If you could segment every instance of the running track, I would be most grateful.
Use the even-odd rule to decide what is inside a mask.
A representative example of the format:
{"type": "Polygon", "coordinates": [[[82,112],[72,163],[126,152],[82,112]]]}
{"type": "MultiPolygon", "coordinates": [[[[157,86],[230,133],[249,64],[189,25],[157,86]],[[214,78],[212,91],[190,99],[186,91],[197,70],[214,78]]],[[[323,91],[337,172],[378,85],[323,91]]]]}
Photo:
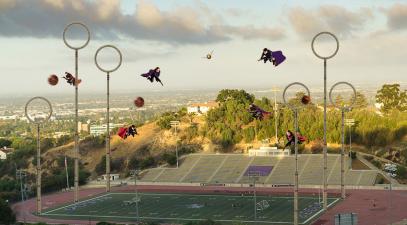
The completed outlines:
{"type": "MultiPolygon", "coordinates": [[[[325,213],[316,221],[311,225],[334,225],[334,215],[340,213],[348,213],[353,212],[358,214],[359,225],[385,225],[407,219],[407,191],[363,190],[347,190],[347,198],[343,201],[339,202],[325,213]],[[376,206],[372,205],[375,200],[376,206]]],[[[169,192],[174,193],[178,192],[183,193],[187,192],[194,193],[211,193],[218,192],[223,194],[246,191],[250,191],[250,188],[212,187],[173,186],[158,186],[154,185],[150,186],[144,185],[142,186],[138,185],[138,190],[144,192],[169,192]]],[[[57,224],[61,223],[68,224],[89,224],[89,221],[71,220],[60,220],[38,217],[31,213],[36,211],[35,198],[25,202],[25,204],[17,203],[12,206],[17,216],[17,221],[36,222],[46,222],[52,224],[57,224]]],[[[63,192],[43,195],[43,210],[57,206],[62,204],[71,202],[73,198],[73,192],[63,192]]],[[[255,188],[260,193],[269,193],[292,194],[292,188],[259,188],[255,188]]],[[[105,192],[105,188],[94,188],[92,189],[84,189],[80,191],[80,198],[88,198],[105,192]]],[[[114,187],[113,192],[125,192],[134,191],[134,186],[114,187]]],[[[313,189],[301,189],[300,194],[307,194],[305,195],[316,194],[317,190],[313,189]]],[[[338,194],[338,190],[330,190],[329,193],[334,194],[338,194]]],[[[91,224],[97,224],[93,220],[91,224]]]]}

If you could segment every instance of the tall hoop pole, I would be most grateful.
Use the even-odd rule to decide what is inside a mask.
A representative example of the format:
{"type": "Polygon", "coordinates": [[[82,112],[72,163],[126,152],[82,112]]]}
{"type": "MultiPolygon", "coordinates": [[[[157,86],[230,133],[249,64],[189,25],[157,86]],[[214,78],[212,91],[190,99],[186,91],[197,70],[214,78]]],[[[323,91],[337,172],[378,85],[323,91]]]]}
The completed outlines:
{"type": "Polygon", "coordinates": [[[333,34],[329,32],[320,32],[313,38],[311,44],[311,48],[315,56],[319,58],[324,60],[324,117],[323,128],[324,132],[323,139],[324,144],[323,147],[323,208],[326,212],[327,208],[327,186],[328,188],[327,181],[327,176],[328,178],[327,169],[327,92],[326,88],[327,76],[327,59],[334,57],[337,53],[339,49],[339,42],[336,36],[333,34]],[[336,49],[331,55],[327,56],[322,56],[316,52],[315,48],[314,47],[315,40],[322,35],[327,35],[333,37],[336,43],[336,49]]]}
{"type": "Polygon", "coordinates": [[[42,97],[36,97],[32,98],[26,103],[25,108],[25,115],[29,122],[34,123],[37,127],[37,147],[36,164],[37,162],[36,169],[36,188],[37,190],[36,203],[37,215],[41,215],[42,211],[41,186],[41,159],[40,161],[41,155],[40,134],[40,125],[43,123],[47,122],[50,118],[52,114],[52,108],[51,104],[46,98],[42,97]],[[49,113],[47,117],[42,122],[34,119],[29,116],[28,109],[29,104],[35,100],[41,100],[48,104],[49,109],[49,113]]]}
{"type": "Polygon", "coordinates": [[[353,85],[347,82],[336,82],[331,88],[329,92],[329,99],[331,103],[335,108],[339,108],[341,111],[341,179],[340,183],[341,189],[341,198],[344,199],[346,198],[345,187],[344,173],[345,169],[344,161],[345,149],[344,145],[345,140],[345,136],[344,132],[345,132],[344,126],[345,122],[344,123],[345,117],[345,113],[346,111],[350,111],[356,100],[356,90],[353,85]],[[351,102],[350,105],[346,106],[339,106],[333,101],[332,96],[332,92],[335,88],[337,86],[342,84],[348,86],[352,88],[353,93],[353,97],[351,102]]]}
{"type": "MultiPolygon", "coordinates": [[[[68,24],[65,28],[63,32],[63,40],[66,46],[71,49],[75,50],[75,81],[79,81],[78,70],[78,53],[79,49],[81,49],[87,46],[90,40],[90,32],[86,25],[82,23],[78,22],[75,22],[68,24]],[[75,25],[80,26],[84,28],[85,29],[87,34],[87,38],[84,44],[80,46],[76,47],[69,44],[66,39],[66,33],[68,29],[75,25]]],[[[74,145],[74,201],[75,203],[79,201],[79,146],[78,117],[78,85],[75,85],[75,122],[74,145]]]]}
{"type": "Polygon", "coordinates": [[[299,195],[299,182],[298,161],[298,140],[297,133],[299,132],[298,127],[298,110],[303,107],[297,106],[287,103],[286,98],[286,93],[288,89],[292,86],[297,85],[304,87],[306,91],[308,96],[310,96],[310,92],[307,86],[299,82],[295,82],[286,86],[286,87],[283,92],[283,98],[284,104],[288,105],[289,108],[293,111],[294,115],[294,126],[295,130],[294,137],[295,145],[294,143],[295,149],[295,164],[294,185],[294,202],[293,223],[294,225],[298,225],[299,223],[299,199],[298,201],[299,195]]]}
{"type": "Polygon", "coordinates": [[[107,98],[106,111],[107,109],[106,116],[107,129],[106,134],[106,180],[107,178],[106,185],[106,192],[110,192],[111,191],[111,187],[110,166],[110,158],[111,154],[110,143],[110,73],[115,71],[121,66],[122,60],[122,55],[119,49],[116,47],[112,45],[104,45],[97,49],[94,58],[95,63],[98,69],[106,73],[107,87],[107,92],[106,96],[107,98]],[[115,68],[111,69],[105,69],[99,65],[98,60],[97,62],[97,57],[100,51],[105,48],[111,48],[118,52],[119,58],[119,62],[118,64],[115,68]]]}

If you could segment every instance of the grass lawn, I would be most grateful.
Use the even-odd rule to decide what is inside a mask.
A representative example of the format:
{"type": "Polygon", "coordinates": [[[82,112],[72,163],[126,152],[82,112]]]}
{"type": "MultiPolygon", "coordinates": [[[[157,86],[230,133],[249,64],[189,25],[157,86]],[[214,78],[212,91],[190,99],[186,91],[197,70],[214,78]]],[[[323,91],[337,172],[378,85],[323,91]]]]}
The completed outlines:
{"type": "MultiPolygon", "coordinates": [[[[149,221],[183,223],[190,221],[209,219],[230,223],[240,221],[245,223],[258,224],[291,224],[293,220],[293,200],[292,196],[257,196],[256,200],[257,204],[256,214],[258,218],[254,219],[254,199],[252,195],[242,196],[238,195],[182,194],[144,193],[139,193],[140,200],[138,204],[140,220],[149,221]]],[[[44,212],[42,216],[51,218],[108,221],[136,221],[137,218],[135,193],[109,193],[100,196],[79,202],[76,205],[72,204],[53,209],[49,209],[44,212]]],[[[300,210],[299,217],[301,224],[307,224],[317,217],[321,211],[321,206],[318,202],[318,196],[304,196],[299,199],[300,210]]],[[[332,205],[338,201],[338,198],[328,198],[328,204],[332,205]]]]}

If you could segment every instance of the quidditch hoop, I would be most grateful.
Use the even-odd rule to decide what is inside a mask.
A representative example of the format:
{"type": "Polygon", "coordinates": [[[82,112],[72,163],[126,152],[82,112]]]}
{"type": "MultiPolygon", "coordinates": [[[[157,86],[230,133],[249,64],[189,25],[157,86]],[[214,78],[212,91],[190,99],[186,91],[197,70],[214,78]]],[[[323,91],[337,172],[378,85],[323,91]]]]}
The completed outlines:
{"type": "Polygon", "coordinates": [[[339,42],[337,37],[333,34],[329,32],[320,32],[312,39],[311,46],[313,52],[318,58],[323,59],[329,59],[335,56],[337,53],[339,49],[339,42]],[[316,38],[324,34],[333,37],[336,43],[336,48],[334,52],[330,55],[325,57],[318,54],[315,49],[314,46],[316,38]]]}
{"type": "Polygon", "coordinates": [[[97,50],[95,54],[94,60],[96,65],[98,69],[104,72],[108,73],[116,71],[121,65],[122,61],[122,55],[119,49],[116,47],[112,45],[105,45],[103,46],[102,46],[98,49],[97,50]],[[100,66],[97,60],[97,57],[99,53],[103,48],[112,48],[118,52],[119,56],[119,61],[118,65],[114,68],[110,70],[105,69],[100,66]]]}
{"type": "Polygon", "coordinates": [[[47,98],[37,96],[32,98],[26,103],[25,108],[25,115],[28,120],[32,123],[37,124],[39,124],[47,122],[50,118],[52,114],[53,110],[52,111],[52,106],[49,100],[45,99],[47,98]],[[46,118],[42,121],[36,121],[31,118],[28,114],[28,107],[31,102],[37,99],[42,100],[46,102],[48,104],[49,108],[49,113],[46,118]]]}
{"type": "Polygon", "coordinates": [[[298,85],[304,87],[306,91],[308,96],[311,97],[310,94],[310,92],[308,88],[305,84],[299,82],[296,82],[292,83],[286,86],[286,87],[283,92],[283,98],[284,104],[288,105],[291,109],[296,109],[304,107],[302,106],[295,106],[291,104],[288,104],[286,100],[286,93],[289,87],[290,88],[291,86],[298,85]]]}
{"type": "Polygon", "coordinates": [[[344,110],[350,110],[352,108],[356,101],[356,90],[353,85],[347,82],[336,82],[331,88],[329,94],[329,99],[332,105],[337,108],[344,110]],[[350,87],[351,87],[353,92],[353,96],[352,101],[350,105],[345,107],[344,106],[340,106],[336,105],[334,101],[332,99],[332,92],[336,86],[340,85],[342,84],[346,85],[350,87]]]}
{"type": "Polygon", "coordinates": [[[77,50],[81,49],[87,46],[90,40],[90,32],[86,25],[82,23],[78,22],[74,22],[72,23],[67,25],[64,30],[63,33],[63,40],[66,46],[72,49],[77,50]],[[78,25],[81,26],[86,29],[87,34],[87,38],[86,42],[82,45],[78,47],[73,46],[68,43],[66,39],[66,33],[69,28],[74,25],[78,25]]]}

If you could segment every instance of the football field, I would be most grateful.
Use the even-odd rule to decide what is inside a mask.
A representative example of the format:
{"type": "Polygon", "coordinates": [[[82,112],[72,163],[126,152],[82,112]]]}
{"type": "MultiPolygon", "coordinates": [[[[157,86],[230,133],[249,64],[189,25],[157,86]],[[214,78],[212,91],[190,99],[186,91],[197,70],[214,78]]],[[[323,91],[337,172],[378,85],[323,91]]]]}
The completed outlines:
{"type": "MultiPolygon", "coordinates": [[[[254,224],[291,224],[293,220],[293,196],[258,195],[255,202],[254,195],[244,195],[192,194],[152,193],[139,193],[137,199],[135,193],[108,193],[89,199],[81,201],[76,204],[71,204],[51,209],[45,210],[42,216],[51,218],[66,219],[75,219],[91,221],[106,221],[129,222],[137,220],[137,204],[138,206],[138,215],[139,220],[146,221],[169,222],[182,224],[188,221],[195,221],[209,219],[231,224],[235,222],[239,222],[254,224]]],[[[299,217],[301,224],[307,224],[317,217],[321,213],[322,205],[319,205],[318,196],[304,196],[299,198],[299,204],[300,208],[299,217]]],[[[340,200],[337,198],[328,198],[328,204],[331,206],[340,200]]]]}

